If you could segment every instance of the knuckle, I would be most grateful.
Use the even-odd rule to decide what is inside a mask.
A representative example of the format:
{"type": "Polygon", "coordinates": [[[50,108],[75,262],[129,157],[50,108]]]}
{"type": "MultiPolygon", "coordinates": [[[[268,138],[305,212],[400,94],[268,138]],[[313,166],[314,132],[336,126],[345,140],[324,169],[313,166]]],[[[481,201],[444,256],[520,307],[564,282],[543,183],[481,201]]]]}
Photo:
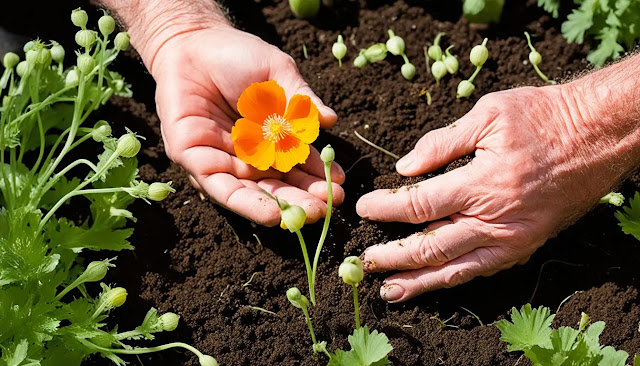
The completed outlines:
{"type": "Polygon", "coordinates": [[[418,247],[416,262],[422,264],[436,265],[440,265],[445,263],[450,260],[446,254],[441,249],[432,235],[423,235],[418,247]]]}
{"type": "Polygon", "coordinates": [[[420,189],[408,189],[409,198],[410,214],[409,221],[412,223],[421,223],[429,220],[433,216],[433,212],[431,206],[428,201],[428,198],[422,194],[420,189]]]}
{"type": "Polygon", "coordinates": [[[449,288],[457,286],[464,283],[468,281],[472,278],[472,274],[469,269],[465,268],[457,268],[443,275],[443,283],[444,287],[449,288]]]}

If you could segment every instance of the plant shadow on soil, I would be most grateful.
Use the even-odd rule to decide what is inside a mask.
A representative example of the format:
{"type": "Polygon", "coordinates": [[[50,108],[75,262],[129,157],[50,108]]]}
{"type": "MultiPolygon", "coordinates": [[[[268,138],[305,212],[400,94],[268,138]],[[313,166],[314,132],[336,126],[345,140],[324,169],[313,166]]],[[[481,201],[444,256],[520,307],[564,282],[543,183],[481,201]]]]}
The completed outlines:
{"type": "MultiPolygon", "coordinates": [[[[294,56],[304,78],[324,101],[341,116],[335,128],[322,134],[315,147],[331,143],[342,166],[350,169],[344,188],[347,195],[344,204],[336,209],[321,261],[316,289],[319,305],[310,309],[319,340],[327,340],[329,349],[348,348],[347,337],[354,327],[351,291],[337,276],[337,267],[346,255],[358,255],[368,246],[422,231],[426,225],[384,224],[361,221],[354,210],[357,199],[372,189],[401,187],[427,177],[405,179],[394,173],[393,159],[371,148],[355,137],[353,130],[400,155],[407,153],[425,132],[449,124],[467,113],[482,94],[522,85],[542,85],[526,61],[528,52],[521,32],[529,30],[544,60],[542,68],[552,79],[570,78],[588,68],[584,60],[588,47],[566,44],[559,31],[559,22],[539,10],[533,1],[507,2],[504,27],[476,28],[460,18],[458,2],[382,1],[338,1],[334,14],[347,14],[335,19],[325,11],[319,20],[310,23],[292,18],[285,1],[240,1],[230,10],[243,26],[294,56]],[[372,43],[385,41],[388,27],[406,40],[408,56],[419,70],[414,82],[405,82],[400,75],[398,60],[391,59],[358,70],[350,64],[360,49],[372,43]],[[454,45],[461,62],[460,74],[445,79],[438,88],[424,70],[423,45],[430,43],[438,32],[447,32],[443,42],[454,45]],[[455,100],[455,89],[459,81],[473,71],[465,56],[484,36],[490,37],[491,60],[477,78],[475,94],[468,100],[455,100]],[[344,67],[340,69],[329,51],[339,32],[344,35],[349,49],[344,67]],[[434,103],[429,106],[419,92],[424,88],[430,90],[434,103]],[[302,57],[302,44],[308,48],[309,60],[302,57]]],[[[127,304],[113,313],[123,330],[138,326],[150,306],[182,315],[182,323],[176,332],[159,335],[154,343],[177,340],[187,342],[216,357],[222,365],[326,365],[324,356],[312,357],[310,338],[301,313],[287,302],[284,291],[294,285],[307,292],[304,265],[295,236],[277,228],[260,228],[198,196],[182,170],[166,158],[153,102],[154,85],[133,51],[117,65],[134,88],[134,101],[115,98],[99,116],[115,123],[119,132],[125,125],[147,137],[140,158],[140,177],[147,181],[172,181],[178,191],[160,204],[135,203],[132,210],[138,219],[132,241],[137,250],[118,254],[117,268],[109,273],[108,281],[126,287],[130,294],[127,304]],[[256,306],[278,313],[274,316],[247,307],[256,306]]],[[[390,358],[394,365],[514,365],[521,354],[507,352],[495,326],[482,326],[459,306],[472,310],[487,324],[505,316],[511,308],[530,301],[556,309],[565,298],[581,290],[563,304],[553,325],[577,325],[581,310],[608,324],[601,343],[621,348],[632,354],[640,351],[637,259],[640,255],[640,244],[619,230],[611,206],[599,206],[537,251],[527,264],[454,288],[426,294],[402,304],[388,304],[379,299],[378,290],[386,275],[367,275],[360,287],[362,322],[387,334],[394,348],[390,358]],[[449,323],[460,328],[442,328],[436,318],[444,320],[456,315],[449,323]]],[[[169,351],[140,358],[145,365],[198,365],[196,358],[182,352],[169,351]]],[[[322,224],[304,228],[309,250],[313,254],[322,224]]],[[[624,182],[621,190],[627,197],[638,188],[638,175],[624,182]]],[[[439,174],[469,161],[462,159],[435,173],[439,174]]],[[[89,364],[107,364],[106,360],[93,356],[89,364]]],[[[64,43],[70,51],[72,39],[64,43]]]]}

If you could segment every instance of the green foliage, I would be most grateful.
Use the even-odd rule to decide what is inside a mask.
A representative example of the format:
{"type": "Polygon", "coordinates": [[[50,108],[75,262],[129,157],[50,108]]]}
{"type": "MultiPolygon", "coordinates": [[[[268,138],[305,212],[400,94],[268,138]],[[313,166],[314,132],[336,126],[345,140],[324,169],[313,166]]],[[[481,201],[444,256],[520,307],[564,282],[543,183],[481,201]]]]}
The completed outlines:
{"type": "Polygon", "coordinates": [[[353,335],[348,336],[348,340],[352,348],[350,351],[346,351],[338,350],[332,355],[328,366],[382,366],[390,364],[387,355],[391,352],[393,348],[389,343],[387,336],[383,333],[378,333],[377,329],[370,333],[366,325],[355,330],[353,335]]]}
{"type": "Polygon", "coordinates": [[[633,235],[636,239],[640,240],[640,192],[636,192],[633,198],[630,199],[630,206],[624,206],[622,211],[617,211],[614,216],[619,220],[619,225],[624,233],[629,235],[633,235]]]}
{"type": "MultiPolygon", "coordinates": [[[[512,322],[505,319],[497,321],[496,325],[502,333],[501,340],[508,343],[508,351],[523,351],[525,356],[531,361],[534,366],[582,366],[591,365],[624,366],[628,357],[626,352],[616,350],[611,346],[604,347],[600,345],[599,338],[605,326],[604,322],[596,322],[588,326],[581,324],[580,329],[574,329],[569,327],[551,328],[551,323],[554,317],[546,307],[532,308],[530,304],[526,304],[519,311],[515,308],[512,309],[512,322]]],[[[588,318],[583,313],[583,318],[588,318]]]]}
{"type": "Polygon", "coordinates": [[[504,0],[463,0],[463,16],[473,23],[478,23],[485,24],[493,22],[499,22],[502,12],[504,4],[504,0]]]}

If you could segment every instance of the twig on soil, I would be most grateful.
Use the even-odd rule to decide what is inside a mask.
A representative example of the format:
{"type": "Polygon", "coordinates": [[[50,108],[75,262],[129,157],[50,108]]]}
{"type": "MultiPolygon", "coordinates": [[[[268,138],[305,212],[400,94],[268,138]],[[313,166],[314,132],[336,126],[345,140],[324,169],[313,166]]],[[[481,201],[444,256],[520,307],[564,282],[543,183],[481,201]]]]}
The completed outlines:
{"type": "Polygon", "coordinates": [[[544,269],[545,266],[550,263],[559,263],[567,265],[576,267],[580,267],[584,265],[583,264],[579,264],[567,262],[559,260],[548,260],[541,265],[536,285],[530,298],[528,302],[528,303],[532,303],[532,301],[534,298],[537,292],[541,279],[542,273],[544,269]]]}
{"type": "Polygon", "coordinates": [[[468,309],[462,306],[460,306],[458,307],[464,310],[474,317],[478,322],[481,325],[479,326],[484,326],[484,325],[480,318],[474,313],[468,309]]]}
{"type": "Polygon", "coordinates": [[[362,160],[372,157],[372,155],[370,154],[366,154],[368,155],[365,155],[356,160],[345,172],[345,174],[346,174],[354,168],[356,164],[357,164],[362,160]]]}
{"type": "Polygon", "coordinates": [[[243,288],[247,287],[252,281],[254,277],[258,272],[254,272],[251,276],[249,280],[240,286],[243,288]]]}
{"type": "Polygon", "coordinates": [[[278,314],[272,311],[268,310],[265,309],[260,307],[248,305],[243,306],[246,307],[247,307],[252,309],[258,311],[266,313],[273,315],[278,316],[278,314]]]}
{"type": "Polygon", "coordinates": [[[520,362],[524,356],[524,354],[522,354],[518,359],[516,363],[515,362],[514,366],[517,366],[520,362]]]}
{"type": "Polygon", "coordinates": [[[396,159],[400,159],[401,158],[397,155],[379,146],[368,140],[362,136],[356,131],[354,131],[354,133],[359,139],[378,150],[396,159]]]}

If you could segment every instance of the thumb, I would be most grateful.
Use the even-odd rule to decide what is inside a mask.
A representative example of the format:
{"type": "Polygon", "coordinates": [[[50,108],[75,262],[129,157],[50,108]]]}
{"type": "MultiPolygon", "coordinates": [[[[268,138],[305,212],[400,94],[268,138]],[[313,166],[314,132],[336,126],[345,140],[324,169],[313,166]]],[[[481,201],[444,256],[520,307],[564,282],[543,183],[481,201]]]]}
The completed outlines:
{"type": "Polygon", "coordinates": [[[287,56],[285,61],[281,61],[276,64],[272,64],[270,79],[274,80],[284,88],[288,100],[297,94],[307,95],[317,107],[319,112],[319,120],[321,128],[330,128],[334,126],[338,118],[336,113],[330,108],[325,105],[322,101],[312,90],[300,74],[293,58],[287,56]]]}

